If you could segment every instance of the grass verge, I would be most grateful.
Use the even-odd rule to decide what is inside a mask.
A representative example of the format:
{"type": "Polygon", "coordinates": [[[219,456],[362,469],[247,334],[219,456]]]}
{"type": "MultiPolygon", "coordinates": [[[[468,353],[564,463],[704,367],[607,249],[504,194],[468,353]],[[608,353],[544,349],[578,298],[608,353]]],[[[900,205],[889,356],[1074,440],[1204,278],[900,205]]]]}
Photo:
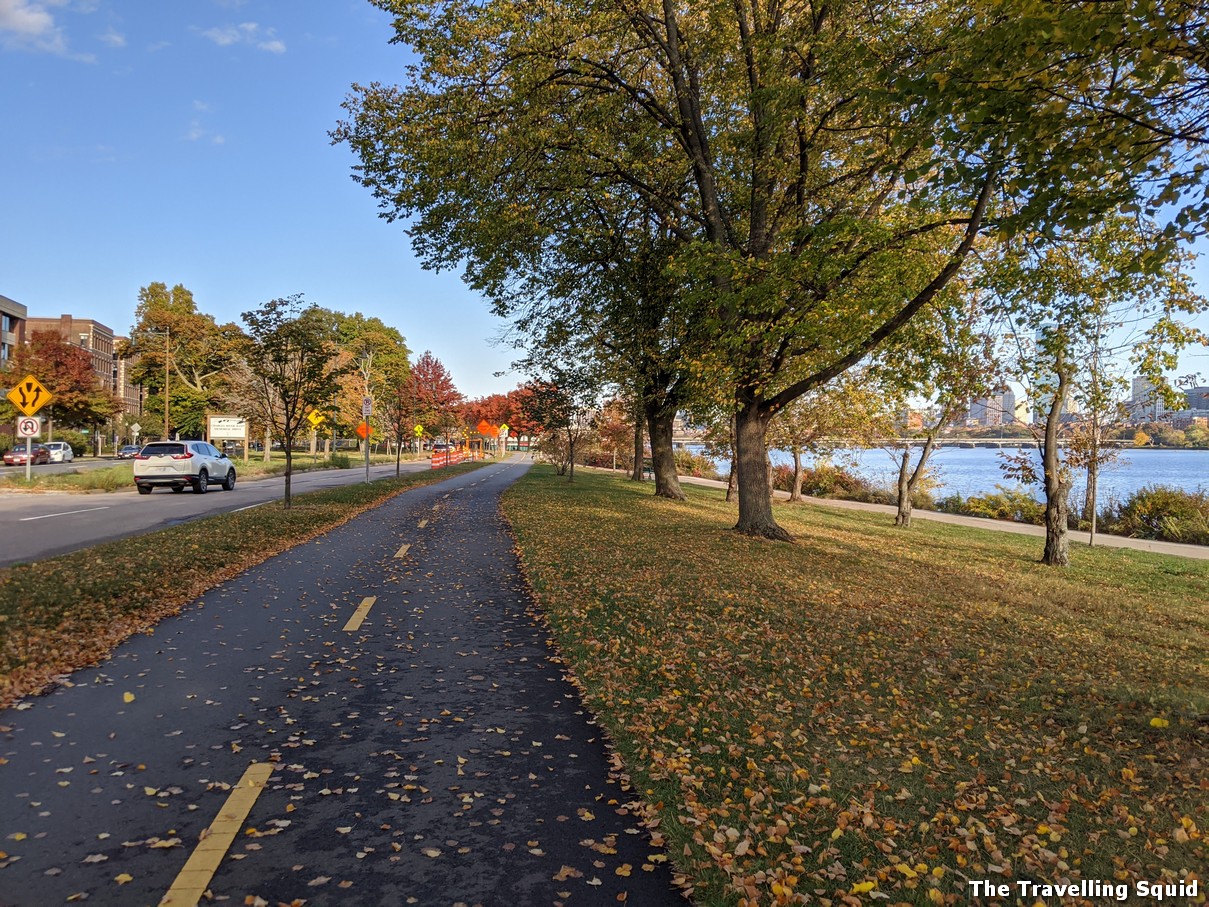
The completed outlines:
{"type": "MultiPolygon", "coordinates": [[[[132,461],[119,461],[112,466],[82,469],[77,472],[43,473],[32,471],[30,480],[26,481],[23,473],[10,475],[0,479],[0,487],[33,492],[44,491],[111,491],[134,488],[132,461]]],[[[362,467],[365,461],[354,452],[352,456],[340,452],[329,458],[315,458],[308,454],[296,454],[293,463],[293,472],[298,473],[321,469],[362,467]]],[[[285,474],[285,462],[283,454],[275,453],[273,459],[266,463],[258,458],[245,465],[240,459],[233,460],[240,480],[285,474]]],[[[370,465],[394,464],[394,456],[372,455],[370,465]]],[[[402,462],[410,462],[419,458],[407,456],[402,462]]]]}
{"type": "Polygon", "coordinates": [[[1066,571],[1040,566],[1035,539],[922,521],[905,533],[878,515],[784,504],[777,519],[799,539],[792,545],[763,542],[730,533],[737,512],[714,490],[687,486],[688,503],[663,501],[621,478],[579,472],[573,485],[535,468],[504,496],[527,574],[558,642],[645,798],[659,813],[662,832],[701,904],[968,903],[968,880],[1199,880],[1203,895],[1209,856],[1204,832],[1209,822],[1209,564],[1120,549],[1080,549],[1066,571]]]}
{"type": "Polygon", "coordinates": [[[297,495],[288,511],[279,500],[251,510],[217,515],[42,561],[0,569],[0,708],[47,685],[57,676],[98,661],[129,635],[149,628],[208,589],[254,565],[345,522],[408,489],[437,482],[484,465],[475,463],[297,495]]]}

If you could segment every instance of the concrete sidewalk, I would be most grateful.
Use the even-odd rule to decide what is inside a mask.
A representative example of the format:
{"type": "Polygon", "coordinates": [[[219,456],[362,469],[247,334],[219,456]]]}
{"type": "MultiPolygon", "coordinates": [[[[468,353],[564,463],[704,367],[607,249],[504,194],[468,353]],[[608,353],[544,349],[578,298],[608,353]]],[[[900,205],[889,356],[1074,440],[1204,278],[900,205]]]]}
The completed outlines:
{"type": "MultiPolygon", "coordinates": [[[[1209,546],[1192,545],[1123,537],[1097,533],[1095,545],[1107,548],[1126,548],[1194,559],[1209,560],[1209,546]]],[[[1026,524],[915,509],[912,513],[912,520],[927,520],[993,531],[1012,533],[1044,538],[1044,527],[1026,524]]],[[[895,506],[804,496],[803,500],[811,505],[885,514],[892,522],[896,511],[895,506]]],[[[728,486],[726,482],[685,476],[679,476],[682,483],[724,489],[728,486]]],[[[1072,543],[1088,544],[1089,536],[1087,532],[1070,530],[1069,535],[1072,543]]],[[[778,499],[788,500],[788,492],[778,491],[774,493],[778,499]]]]}

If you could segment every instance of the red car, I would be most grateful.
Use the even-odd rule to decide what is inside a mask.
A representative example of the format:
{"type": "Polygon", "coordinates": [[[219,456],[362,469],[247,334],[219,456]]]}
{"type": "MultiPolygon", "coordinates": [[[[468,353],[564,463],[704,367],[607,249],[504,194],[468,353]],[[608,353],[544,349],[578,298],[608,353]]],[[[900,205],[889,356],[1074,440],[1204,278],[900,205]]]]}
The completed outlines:
{"type": "MultiPolygon", "coordinates": [[[[3,455],[3,461],[5,465],[25,465],[27,456],[25,446],[21,445],[11,449],[3,455]]],[[[29,456],[30,465],[46,464],[50,463],[50,452],[43,444],[33,444],[29,456]]]]}

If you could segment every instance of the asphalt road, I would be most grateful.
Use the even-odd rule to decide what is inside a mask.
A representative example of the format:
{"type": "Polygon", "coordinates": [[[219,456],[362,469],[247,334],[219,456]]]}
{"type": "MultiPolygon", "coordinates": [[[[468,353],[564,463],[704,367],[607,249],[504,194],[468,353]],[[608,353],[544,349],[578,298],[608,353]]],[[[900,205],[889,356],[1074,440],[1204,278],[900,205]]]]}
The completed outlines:
{"type": "Polygon", "coordinates": [[[683,904],[662,854],[625,807],[630,796],[610,770],[603,735],[564,676],[518,573],[510,537],[498,508],[499,495],[527,466],[513,460],[411,491],[311,542],[263,563],[210,592],[149,634],[131,638],[100,666],[73,674],[65,685],[0,714],[0,901],[9,906],[62,904],[86,896],[87,905],[192,904],[204,889],[228,903],[543,905],[683,904]]]}
{"type": "MultiPolygon", "coordinates": [[[[284,479],[280,476],[251,480],[238,479],[235,490],[227,493],[215,484],[204,496],[187,491],[179,494],[160,488],[147,497],[135,493],[132,480],[130,489],[109,493],[0,493],[0,567],[35,561],[117,539],[135,535],[216,513],[232,511],[279,499],[284,495],[284,479]]],[[[292,485],[294,493],[364,481],[364,466],[345,470],[333,469],[294,474],[292,485]]],[[[391,477],[396,473],[393,463],[370,467],[371,479],[391,477]]],[[[428,471],[431,467],[427,460],[402,463],[403,472],[428,471]]]]}

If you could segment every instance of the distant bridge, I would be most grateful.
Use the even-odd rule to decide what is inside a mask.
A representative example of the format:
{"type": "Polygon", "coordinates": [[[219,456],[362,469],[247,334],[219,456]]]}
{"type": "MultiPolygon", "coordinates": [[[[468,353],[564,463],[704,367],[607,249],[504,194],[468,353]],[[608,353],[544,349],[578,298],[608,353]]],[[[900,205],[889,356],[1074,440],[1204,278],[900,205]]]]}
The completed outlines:
{"type": "MultiPolygon", "coordinates": [[[[1018,449],[1035,447],[1037,442],[1032,439],[1020,438],[1003,438],[993,439],[945,438],[934,441],[934,448],[939,449],[945,448],[970,449],[1018,449]]],[[[907,446],[915,448],[923,447],[926,440],[918,438],[883,438],[870,443],[869,447],[900,447],[907,446]]],[[[685,432],[673,434],[673,447],[684,447],[688,445],[698,445],[703,443],[703,433],[685,432]]],[[[1133,440],[1106,440],[1101,442],[1101,446],[1107,448],[1134,448],[1133,440]]],[[[839,447],[851,446],[851,439],[833,438],[824,440],[824,444],[839,447]]],[[[1068,447],[1068,441],[1060,438],[1059,447],[1068,447]]]]}

